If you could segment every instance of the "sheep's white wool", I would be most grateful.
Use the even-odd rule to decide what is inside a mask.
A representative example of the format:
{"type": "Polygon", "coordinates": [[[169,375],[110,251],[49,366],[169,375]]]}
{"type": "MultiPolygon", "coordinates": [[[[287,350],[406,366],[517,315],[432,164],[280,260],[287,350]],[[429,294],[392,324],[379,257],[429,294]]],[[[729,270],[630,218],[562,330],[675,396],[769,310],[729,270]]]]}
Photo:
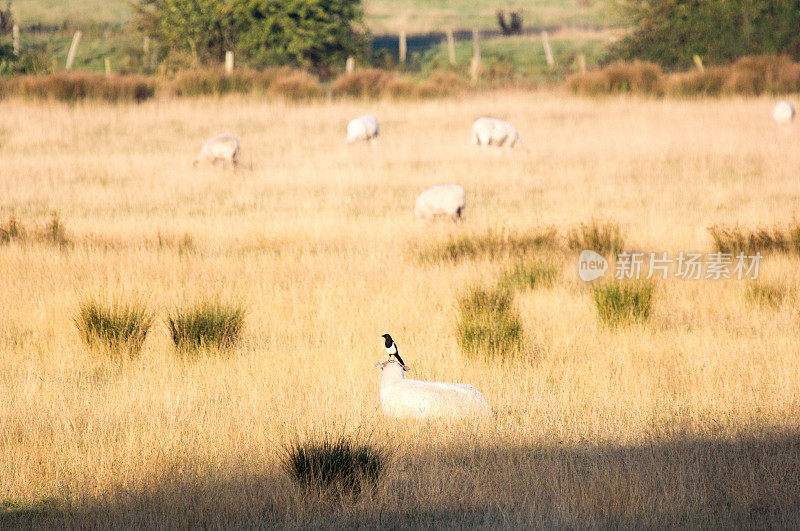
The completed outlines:
{"type": "Polygon", "coordinates": [[[513,125],[508,122],[494,118],[486,117],[478,118],[473,124],[472,129],[472,143],[482,146],[501,146],[513,147],[521,142],[518,134],[513,125]]]}
{"type": "Polygon", "coordinates": [[[222,134],[209,139],[204,143],[198,156],[194,163],[196,165],[201,162],[215,164],[218,160],[236,166],[240,149],[239,140],[234,136],[226,134],[222,134]]]}
{"type": "Polygon", "coordinates": [[[347,142],[351,143],[359,141],[367,141],[376,139],[379,133],[379,129],[377,119],[373,116],[367,114],[354,119],[349,122],[347,128],[347,142]]]}
{"type": "Polygon", "coordinates": [[[773,107],[772,116],[776,122],[786,124],[791,122],[795,115],[795,109],[792,103],[786,100],[781,100],[773,107]]]}
{"type": "Polygon", "coordinates": [[[464,189],[460,186],[456,184],[445,184],[433,187],[421,193],[417,198],[415,203],[414,212],[415,217],[421,219],[430,219],[439,216],[447,216],[456,221],[463,217],[466,204],[466,194],[464,189]]]}
{"type": "Polygon", "coordinates": [[[481,393],[473,386],[466,384],[433,382],[405,379],[404,374],[406,369],[396,361],[390,360],[385,362],[376,362],[375,366],[382,369],[380,385],[380,404],[384,414],[395,417],[477,417],[491,414],[491,408],[481,393]]]}

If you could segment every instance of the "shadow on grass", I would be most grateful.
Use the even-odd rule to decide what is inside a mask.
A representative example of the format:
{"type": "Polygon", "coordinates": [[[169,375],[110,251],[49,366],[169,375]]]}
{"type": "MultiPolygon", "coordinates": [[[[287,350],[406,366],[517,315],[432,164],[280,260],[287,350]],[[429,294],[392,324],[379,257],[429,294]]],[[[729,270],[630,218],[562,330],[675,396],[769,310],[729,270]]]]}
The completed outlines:
{"type": "Polygon", "coordinates": [[[14,511],[0,504],[0,527],[57,526],[215,527],[267,525],[361,527],[472,527],[476,526],[549,527],[760,527],[800,528],[800,432],[774,431],[733,438],[700,438],[679,435],[640,446],[601,445],[475,446],[466,441],[461,447],[432,449],[420,454],[401,455],[384,488],[364,499],[333,503],[323,498],[301,498],[278,476],[238,473],[221,480],[213,475],[193,476],[178,474],[146,487],[111,492],[78,508],[58,509],[54,504],[43,505],[40,512],[34,507],[14,511]]]}

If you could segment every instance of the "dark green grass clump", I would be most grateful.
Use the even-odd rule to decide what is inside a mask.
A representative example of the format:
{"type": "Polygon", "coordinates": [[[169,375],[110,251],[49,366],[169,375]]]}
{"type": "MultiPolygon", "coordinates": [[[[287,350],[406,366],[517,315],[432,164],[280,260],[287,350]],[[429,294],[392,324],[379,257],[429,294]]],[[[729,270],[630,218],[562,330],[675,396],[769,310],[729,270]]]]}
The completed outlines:
{"type": "Polygon", "coordinates": [[[521,261],[512,269],[504,273],[499,282],[500,287],[510,290],[521,291],[531,289],[535,289],[552,285],[557,277],[559,272],[559,268],[555,263],[547,261],[521,261]]]}
{"type": "Polygon", "coordinates": [[[457,340],[463,352],[469,357],[482,359],[499,357],[504,358],[514,356],[520,352],[522,339],[522,327],[519,312],[515,307],[513,293],[500,287],[490,291],[475,287],[459,300],[460,317],[457,326],[457,340]]]}
{"type": "Polygon", "coordinates": [[[284,447],[283,467],[288,475],[296,480],[303,488],[321,491],[333,491],[342,494],[358,494],[367,487],[375,487],[385,473],[388,462],[387,451],[369,443],[362,443],[342,436],[334,439],[325,438],[319,441],[293,442],[284,447]]]}
{"type": "Polygon", "coordinates": [[[654,287],[652,283],[644,281],[635,281],[631,282],[609,282],[594,288],[594,299],[600,321],[604,324],[612,327],[624,324],[644,322],[649,318],[652,305],[654,287]]]}
{"type": "Polygon", "coordinates": [[[780,253],[794,255],[800,255],[800,223],[794,222],[784,227],[762,228],[747,229],[739,226],[728,227],[720,225],[714,225],[708,229],[714,242],[714,247],[717,252],[729,253],[735,256],[741,253],[748,256],[753,256],[757,253],[780,253]]]}
{"type": "Polygon", "coordinates": [[[557,232],[553,229],[544,229],[525,233],[509,233],[490,231],[484,234],[455,236],[444,242],[435,244],[419,252],[420,261],[427,263],[444,262],[455,262],[466,259],[493,258],[519,258],[543,249],[553,248],[557,247],[557,232]]]}
{"type": "Polygon", "coordinates": [[[202,302],[190,308],[177,310],[168,317],[168,326],[174,343],[180,350],[190,350],[209,347],[218,348],[227,348],[233,346],[239,338],[244,323],[245,309],[237,303],[213,300],[202,302]]]}
{"type": "Polygon", "coordinates": [[[127,354],[131,359],[138,355],[149,331],[154,321],[154,315],[143,302],[114,302],[110,304],[104,304],[94,300],[86,300],[80,304],[77,315],[74,319],[75,324],[81,336],[88,345],[101,348],[117,354],[127,354]]]}
{"type": "Polygon", "coordinates": [[[611,221],[592,220],[586,223],[582,223],[577,227],[569,231],[567,237],[569,249],[575,251],[592,250],[604,256],[615,255],[623,250],[624,242],[624,238],[619,225],[611,221]]]}

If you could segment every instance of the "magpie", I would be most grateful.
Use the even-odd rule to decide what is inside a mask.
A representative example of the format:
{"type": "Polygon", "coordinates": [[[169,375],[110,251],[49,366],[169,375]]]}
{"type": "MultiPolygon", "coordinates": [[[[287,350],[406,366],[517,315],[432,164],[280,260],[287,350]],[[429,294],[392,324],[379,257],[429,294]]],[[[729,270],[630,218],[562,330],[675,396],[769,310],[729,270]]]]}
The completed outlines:
{"type": "Polygon", "coordinates": [[[390,358],[394,356],[401,365],[405,366],[405,365],[402,359],[399,355],[397,347],[395,343],[389,334],[383,334],[382,336],[385,340],[385,347],[386,351],[390,358]]]}

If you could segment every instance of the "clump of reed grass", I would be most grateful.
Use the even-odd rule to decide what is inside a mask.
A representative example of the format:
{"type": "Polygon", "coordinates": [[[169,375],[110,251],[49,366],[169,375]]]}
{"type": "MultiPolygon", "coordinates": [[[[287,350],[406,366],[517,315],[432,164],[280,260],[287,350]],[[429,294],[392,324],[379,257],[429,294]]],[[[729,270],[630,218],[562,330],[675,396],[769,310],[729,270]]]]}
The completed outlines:
{"type": "Polygon", "coordinates": [[[550,261],[534,260],[532,261],[520,261],[512,268],[506,271],[501,277],[499,284],[502,288],[519,291],[549,286],[553,284],[559,272],[558,265],[550,261]]]}
{"type": "Polygon", "coordinates": [[[74,322],[79,334],[88,345],[118,355],[126,355],[132,359],[138,355],[155,318],[153,313],[144,302],[137,301],[123,302],[118,300],[105,305],[96,299],[87,299],[80,303],[74,322]]]}
{"type": "Polygon", "coordinates": [[[333,81],[331,88],[332,95],[337,97],[342,96],[347,96],[361,98],[378,98],[384,94],[388,86],[394,82],[395,78],[394,73],[378,69],[368,69],[349,72],[343,74],[333,81]]]}
{"type": "Polygon", "coordinates": [[[326,436],[320,440],[294,441],[285,445],[282,460],[283,469],[291,477],[297,481],[302,488],[327,493],[333,492],[338,494],[357,495],[367,488],[375,488],[386,471],[389,459],[387,451],[369,442],[362,442],[343,436],[332,438],[326,436]]]}
{"type": "Polygon", "coordinates": [[[651,311],[654,289],[654,285],[651,281],[638,281],[620,282],[613,281],[602,284],[594,288],[593,295],[595,304],[600,322],[608,326],[613,327],[625,324],[636,323],[642,323],[648,319],[651,311]]]}
{"type": "Polygon", "coordinates": [[[570,230],[567,235],[567,242],[569,249],[575,251],[592,250],[604,256],[615,255],[623,250],[624,244],[624,237],[618,224],[609,220],[599,220],[593,219],[570,230]]]}
{"type": "Polygon", "coordinates": [[[68,236],[65,226],[61,221],[58,214],[54,213],[45,228],[42,234],[42,239],[48,243],[62,248],[70,246],[72,242],[68,236]]]}
{"type": "Polygon", "coordinates": [[[287,99],[298,101],[314,99],[321,96],[323,92],[318,79],[305,71],[297,70],[293,70],[276,77],[272,82],[269,88],[269,94],[283,97],[287,99]]]}
{"type": "Polygon", "coordinates": [[[419,259],[423,262],[455,262],[466,259],[476,259],[488,257],[501,259],[506,258],[518,258],[526,256],[543,249],[551,249],[557,247],[558,239],[555,229],[547,228],[523,233],[489,231],[483,234],[479,234],[452,236],[449,240],[435,244],[418,252],[419,259]]]}
{"type": "Polygon", "coordinates": [[[566,81],[567,87],[577,94],[593,96],[594,95],[622,93],[632,93],[646,95],[663,95],[665,87],[665,78],[659,65],[643,61],[624,62],[616,61],[597,71],[574,74],[568,77],[566,81]]]}
{"type": "Polygon", "coordinates": [[[9,243],[13,241],[22,241],[25,237],[25,229],[13,214],[4,225],[0,225],[0,243],[9,243]]]}
{"type": "Polygon", "coordinates": [[[793,222],[784,227],[762,228],[754,228],[750,229],[739,226],[731,226],[715,225],[707,228],[713,239],[715,251],[729,253],[735,256],[741,253],[752,257],[757,253],[780,253],[794,255],[800,255],[800,223],[793,222]]]}
{"type": "Polygon", "coordinates": [[[750,284],[745,293],[745,297],[748,302],[753,305],[769,307],[776,309],[782,305],[787,296],[787,289],[784,285],[776,283],[771,283],[759,281],[750,284]]]}
{"type": "Polygon", "coordinates": [[[173,311],[168,317],[167,322],[173,342],[179,350],[184,351],[196,350],[203,348],[215,348],[220,349],[232,347],[238,340],[244,323],[245,309],[239,303],[216,300],[207,300],[190,307],[173,311]]]}
{"type": "Polygon", "coordinates": [[[479,288],[471,288],[458,302],[460,315],[457,324],[457,340],[461,349],[468,357],[480,359],[505,358],[516,356],[522,350],[522,329],[519,311],[515,308],[513,294],[508,290],[501,288],[490,290],[479,288]]]}
{"type": "Polygon", "coordinates": [[[0,93],[6,95],[14,95],[30,98],[74,102],[83,100],[94,99],[112,102],[141,102],[151,98],[155,95],[157,79],[139,75],[114,75],[108,76],[96,73],[80,72],[61,72],[52,74],[15,76],[1,81],[0,93]]]}

